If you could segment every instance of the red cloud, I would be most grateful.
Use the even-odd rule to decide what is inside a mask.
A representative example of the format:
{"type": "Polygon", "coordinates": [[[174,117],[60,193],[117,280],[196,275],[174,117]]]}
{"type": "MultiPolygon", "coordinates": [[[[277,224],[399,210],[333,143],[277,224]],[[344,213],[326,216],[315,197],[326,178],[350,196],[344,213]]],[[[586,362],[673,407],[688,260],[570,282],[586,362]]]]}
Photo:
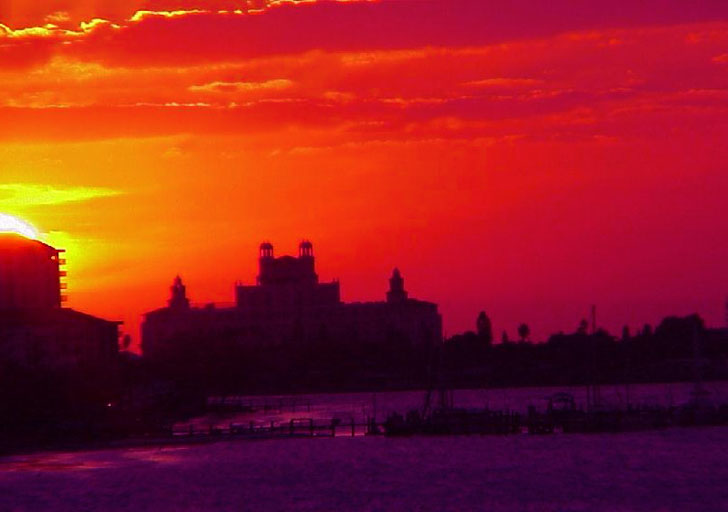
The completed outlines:
{"type": "MultiPolygon", "coordinates": [[[[252,58],[264,55],[301,53],[309,50],[350,51],[438,46],[452,47],[476,46],[517,39],[543,37],[561,32],[645,24],[665,24],[726,19],[728,5],[723,2],[697,2],[675,4],[652,0],[644,2],[624,2],[617,8],[568,0],[557,0],[547,3],[524,1],[483,2],[479,0],[451,0],[447,2],[399,0],[378,2],[357,1],[351,2],[265,2],[269,6],[264,15],[247,14],[228,2],[175,2],[172,9],[169,2],[136,2],[137,11],[128,11],[123,19],[111,12],[122,10],[120,4],[94,11],[93,17],[111,20],[122,27],[117,31],[90,31],[80,38],[71,31],[56,34],[55,44],[50,52],[42,34],[24,41],[3,41],[4,54],[11,53],[25,45],[42,47],[36,52],[26,50],[26,56],[35,55],[34,62],[53,53],[91,59],[113,65],[140,66],[150,65],[163,66],[252,58]]],[[[54,12],[66,7],[72,8],[60,2],[53,6],[54,12]]]]}
{"type": "MultiPolygon", "coordinates": [[[[615,137],[655,133],[695,122],[723,126],[717,117],[724,109],[725,68],[713,60],[723,47],[719,37],[700,37],[700,43],[688,41],[687,35],[728,33],[725,24],[709,23],[672,27],[568,33],[554,37],[486,46],[365,51],[349,53],[316,51],[290,56],[261,57],[242,61],[153,68],[118,68],[60,57],[31,73],[4,73],[0,104],[5,106],[1,139],[75,139],[193,133],[247,133],[296,127],[313,130],[327,130],[335,139],[345,133],[347,140],[504,137],[518,136],[615,137]],[[617,38],[624,44],[608,44],[617,38]]],[[[84,38],[121,31],[106,23],[89,29],[84,38]]],[[[165,15],[154,17],[159,23],[175,18],[165,15]]],[[[178,15],[191,20],[201,14],[178,15]]]]}

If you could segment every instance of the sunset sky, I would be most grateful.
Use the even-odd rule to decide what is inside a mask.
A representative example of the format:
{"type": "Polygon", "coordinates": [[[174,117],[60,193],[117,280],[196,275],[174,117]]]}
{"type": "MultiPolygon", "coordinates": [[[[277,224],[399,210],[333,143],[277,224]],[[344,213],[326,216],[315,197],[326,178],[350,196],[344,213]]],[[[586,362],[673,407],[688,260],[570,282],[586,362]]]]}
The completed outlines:
{"type": "Polygon", "coordinates": [[[481,308],[492,317],[497,340],[504,329],[515,339],[517,323],[528,322],[537,340],[559,330],[573,331],[592,303],[598,306],[598,323],[615,332],[672,314],[700,313],[711,326],[724,325],[728,278],[728,1],[426,0],[338,1],[68,0],[0,0],[0,211],[29,220],[54,245],[67,249],[69,306],[124,322],[136,341],[140,313],[165,304],[173,277],[182,274],[193,302],[233,301],[233,283],[255,281],[258,243],[271,240],[278,254],[293,253],[301,238],[312,239],[322,280],[341,279],[343,300],[382,300],[393,266],[401,268],[410,295],[440,303],[447,335],[472,327],[481,308]]]}

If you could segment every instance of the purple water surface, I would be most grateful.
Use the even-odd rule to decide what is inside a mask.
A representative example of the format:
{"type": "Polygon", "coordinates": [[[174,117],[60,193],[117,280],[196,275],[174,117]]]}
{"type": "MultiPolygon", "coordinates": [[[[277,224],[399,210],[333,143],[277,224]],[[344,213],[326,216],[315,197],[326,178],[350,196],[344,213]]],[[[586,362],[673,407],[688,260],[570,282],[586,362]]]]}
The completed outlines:
{"type": "Polygon", "coordinates": [[[68,510],[140,511],[257,510],[350,510],[637,511],[719,511],[728,509],[728,466],[724,460],[728,449],[728,428],[695,428],[615,435],[475,436],[396,438],[367,437],[224,442],[194,446],[55,453],[7,457],[0,462],[0,511],[68,510]]]}

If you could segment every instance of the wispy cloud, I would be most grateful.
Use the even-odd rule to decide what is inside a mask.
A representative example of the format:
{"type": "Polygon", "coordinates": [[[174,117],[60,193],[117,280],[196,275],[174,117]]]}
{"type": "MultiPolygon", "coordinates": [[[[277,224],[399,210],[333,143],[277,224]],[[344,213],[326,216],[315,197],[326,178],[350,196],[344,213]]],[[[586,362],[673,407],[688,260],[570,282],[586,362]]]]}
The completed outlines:
{"type": "Polygon", "coordinates": [[[137,22],[149,17],[155,17],[168,18],[179,17],[198,14],[207,14],[209,11],[197,9],[192,10],[159,11],[143,10],[136,11],[131,17],[129,21],[133,22],[137,22]]]}
{"type": "Polygon", "coordinates": [[[63,23],[71,21],[71,17],[67,11],[56,11],[47,15],[44,20],[47,23],[52,23],[56,24],[59,23],[63,23]]]}
{"type": "Polygon", "coordinates": [[[229,82],[217,81],[205,84],[189,86],[189,90],[193,92],[206,92],[223,93],[240,92],[262,90],[279,90],[288,88],[292,86],[293,82],[287,79],[273,79],[260,82],[229,82]]]}
{"type": "Polygon", "coordinates": [[[474,87],[510,87],[531,86],[543,83],[542,80],[527,78],[511,78],[497,77],[471,81],[466,82],[464,85],[474,87]]]}
{"type": "Polygon", "coordinates": [[[97,198],[110,197],[120,195],[120,191],[108,188],[75,186],[76,187],[57,187],[43,184],[23,183],[11,183],[9,184],[0,184],[0,207],[7,208],[53,205],[74,202],[81,202],[97,198]]]}

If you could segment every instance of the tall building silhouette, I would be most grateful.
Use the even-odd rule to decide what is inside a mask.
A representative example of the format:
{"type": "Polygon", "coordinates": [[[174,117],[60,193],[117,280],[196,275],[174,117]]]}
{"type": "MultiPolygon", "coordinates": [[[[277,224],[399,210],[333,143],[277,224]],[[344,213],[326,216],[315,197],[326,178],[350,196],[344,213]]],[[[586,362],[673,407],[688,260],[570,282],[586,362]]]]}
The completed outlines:
{"type": "Polygon", "coordinates": [[[409,298],[400,271],[395,269],[390,279],[385,301],[345,303],[340,300],[340,285],[338,281],[320,282],[316,272],[313,245],[305,239],[300,243],[297,257],[287,255],[275,257],[273,245],[267,241],[259,246],[257,284],[235,286],[235,305],[231,307],[218,307],[214,305],[191,307],[182,281],[177,277],[172,286],[172,294],[167,307],[146,313],[142,327],[142,346],[145,356],[160,356],[175,348],[175,340],[194,336],[202,341],[218,337],[234,338],[247,346],[277,346],[325,340],[336,343],[388,345],[394,342],[405,343],[412,347],[428,348],[442,342],[442,321],[436,304],[409,298]]]}
{"type": "Polygon", "coordinates": [[[62,299],[61,289],[64,286],[60,279],[66,272],[61,270],[61,265],[66,262],[59,257],[64,250],[56,249],[42,242],[11,233],[0,234],[0,310],[22,310],[60,308],[62,299]]]}
{"type": "Polygon", "coordinates": [[[60,256],[64,251],[38,241],[10,233],[0,233],[0,362],[30,367],[66,367],[75,365],[82,361],[93,364],[109,363],[118,352],[118,322],[109,321],[70,309],[62,307],[65,271],[61,269],[65,262],[60,256]]]}

